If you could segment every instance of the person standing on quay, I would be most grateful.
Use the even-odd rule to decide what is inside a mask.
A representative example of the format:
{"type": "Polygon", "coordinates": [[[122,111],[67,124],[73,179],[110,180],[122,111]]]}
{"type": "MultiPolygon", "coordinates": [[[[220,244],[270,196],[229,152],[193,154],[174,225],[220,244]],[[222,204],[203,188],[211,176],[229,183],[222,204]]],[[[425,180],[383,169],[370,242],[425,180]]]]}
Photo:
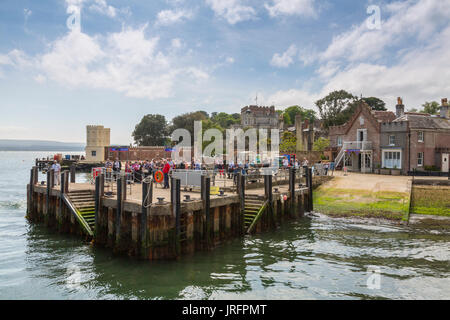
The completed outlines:
{"type": "Polygon", "coordinates": [[[163,189],[169,189],[169,174],[171,167],[168,161],[166,160],[163,168],[164,180],[164,185],[163,189]]]}
{"type": "Polygon", "coordinates": [[[61,167],[59,163],[55,160],[51,168],[52,169],[54,170],[54,179],[56,184],[59,185],[60,185],[60,177],[61,167]]]}

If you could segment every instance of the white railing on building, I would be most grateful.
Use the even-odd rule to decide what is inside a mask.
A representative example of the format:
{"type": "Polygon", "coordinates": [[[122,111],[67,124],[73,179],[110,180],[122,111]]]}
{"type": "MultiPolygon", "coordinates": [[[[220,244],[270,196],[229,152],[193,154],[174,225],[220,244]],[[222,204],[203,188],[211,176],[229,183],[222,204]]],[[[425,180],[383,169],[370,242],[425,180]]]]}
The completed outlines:
{"type": "Polygon", "coordinates": [[[373,149],[372,147],[373,145],[371,141],[347,141],[343,143],[343,149],[346,150],[352,150],[369,151],[373,149]]]}

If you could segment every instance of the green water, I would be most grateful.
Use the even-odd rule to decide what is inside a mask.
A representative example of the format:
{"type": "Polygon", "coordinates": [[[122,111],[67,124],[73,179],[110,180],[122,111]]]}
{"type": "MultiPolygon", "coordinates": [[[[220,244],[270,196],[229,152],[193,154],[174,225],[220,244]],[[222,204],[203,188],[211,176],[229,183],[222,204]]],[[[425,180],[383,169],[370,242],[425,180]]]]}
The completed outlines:
{"type": "Polygon", "coordinates": [[[416,231],[406,227],[364,220],[331,219],[324,216],[311,217],[285,224],[281,228],[266,234],[239,239],[224,245],[211,252],[206,252],[168,262],[146,262],[112,255],[108,250],[94,248],[74,237],[52,233],[42,226],[30,225],[24,217],[26,212],[26,184],[29,179],[29,170],[37,156],[47,156],[49,153],[23,152],[0,152],[0,299],[290,299],[450,299],[450,235],[433,231],[416,231]],[[367,285],[369,265],[380,269],[380,289],[370,289],[367,285]]]}

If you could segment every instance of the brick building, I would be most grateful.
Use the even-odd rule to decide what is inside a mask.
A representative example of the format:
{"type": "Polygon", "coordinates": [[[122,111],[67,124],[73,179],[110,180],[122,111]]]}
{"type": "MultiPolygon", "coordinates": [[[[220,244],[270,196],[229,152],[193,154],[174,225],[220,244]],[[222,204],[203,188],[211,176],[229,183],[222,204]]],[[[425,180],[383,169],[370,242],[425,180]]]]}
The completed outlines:
{"type": "Polygon", "coordinates": [[[361,101],[358,105],[352,118],[346,123],[340,126],[333,126],[329,128],[330,148],[332,159],[334,159],[337,165],[345,165],[349,171],[371,172],[376,165],[381,163],[380,139],[381,135],[381,123],[393,121],[396,117],[394,113],[389,111],[373,111],[365,102],[361,101]]]}
{"type": "Polygon", "coordinates": [[[448,172],[449,168],[450,140],[450,121],[449,108],[447,99],[441,99],[440,116],[434,116],[427,114],[406,112],[401,98],[399,98],[396,108],[396,112],[397,118],[391,122],[386,122],[382,124],[381,136],[382,168],[393,168],[400,169],[405,175],[408,171],[417,170],[428,170],[433,169],[448,172]]]}

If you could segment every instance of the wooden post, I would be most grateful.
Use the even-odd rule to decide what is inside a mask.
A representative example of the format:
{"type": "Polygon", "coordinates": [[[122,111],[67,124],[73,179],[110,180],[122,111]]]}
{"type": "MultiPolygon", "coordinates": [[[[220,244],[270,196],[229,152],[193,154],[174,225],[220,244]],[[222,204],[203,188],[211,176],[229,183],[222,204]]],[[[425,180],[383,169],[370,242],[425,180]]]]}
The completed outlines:
{"type": "Polygon", "coordinates": [[[121,175],[117,180],[117,207],[115,223],[115,239],[116,245],[118,245],[120,241],[121,216],[122,215],[123,207],[124,193],[126,193],[126,190],[123,190],[124,185],[123,181],[127,182],[125,177],[121,175]]]}
{"type": "Polygon", "coordinates": [[[55,185],[55,173],[54,169],[50,169],[48,172],[52,173],[50,175],[50,188],[53,188],[55,185]]]}
{"type": "MultiPolygon", "coordinates": [[[[289,170],[289,185],[291,205],[291,209],[294,210],[295,210],[296,197],[295,196],[295,184],[296,170],[294,167],[290,167],[289,170]]],[[[291,214],[293,213],[292,211],[291,214]]]]}
{"type": "Polygon", "coordinates": [[[76,167],[73,163],[70,168],[70,183],[76,183],[76,167]]]}
{"type": "Polygon", "coordinates": [[[45,218],[46,220],[49,213],[49,201],[51,189],[51,181],[52,171],[54,170],[51,170],[47,171],[47,176],[46,193],[45,211],[45,218]]]}
{"type": "Polygon", "coordinates": [[[205,205],[206,225],[206,238],[207,248],[209,249],[211,245],[211,227],[210,206],[210,190],[211,178],[206,176],[205,181],[204,189],[205,205]]]}
{"type": "Polygon", "coordinates": [[[205,200],[205,182],[206,176],[202,175],[201,178],[201,200],[205,200]]]}
{"type": "Polygon", "coordinates": [[[66,181],[67,183],[66,177],[67,173],[65,170],[61,175],[60,195],[59,202],[58,217],[57,221],[60,228],[61,228],[62,224],[62,220],[63,212],[64,202],[63,198],[67,190],[66,189],[66,181]]]}
{"type": "Polygon", "coordinates": [[[308,183],[309,191],[309,206],[310,212],[314,210],[313,205],[313,190],[312,173],[312,168],[310,168],[308,169],[309,185],[308,183]]]}
{"type": "Polygon", "coordinates": [[[98,235],[99,225],[99,221],[100,203],[100,197],[101,189],[100,191],[101,185],[101,177],[99,176],[98,175],[95,179],[95,223],[94,234],[94,238],[98,235]]]}
{"type": "Polygon", "coordinates": [[[140,224],[140,243],[141,243],[140,247],[141,257],[146,258],[148,254],[147,251],[148,244],[147,241],[147,225],[149,208],[152,202],[152,198],[153,180],[151,180],[150,183],[143,181],[142,186],[142,208],[140,224]]]}
{"type": "Polygon", "coordinates": [[[175,251],[177,256],[181,254],[180,240],[181,230],[181,189],[180,191],[181,185],[181,180],[176,178],[172,178],[173,188],[174,192],[173,197],[173,211],[175,218],[175,237],[176,235],[175,251]]]}

